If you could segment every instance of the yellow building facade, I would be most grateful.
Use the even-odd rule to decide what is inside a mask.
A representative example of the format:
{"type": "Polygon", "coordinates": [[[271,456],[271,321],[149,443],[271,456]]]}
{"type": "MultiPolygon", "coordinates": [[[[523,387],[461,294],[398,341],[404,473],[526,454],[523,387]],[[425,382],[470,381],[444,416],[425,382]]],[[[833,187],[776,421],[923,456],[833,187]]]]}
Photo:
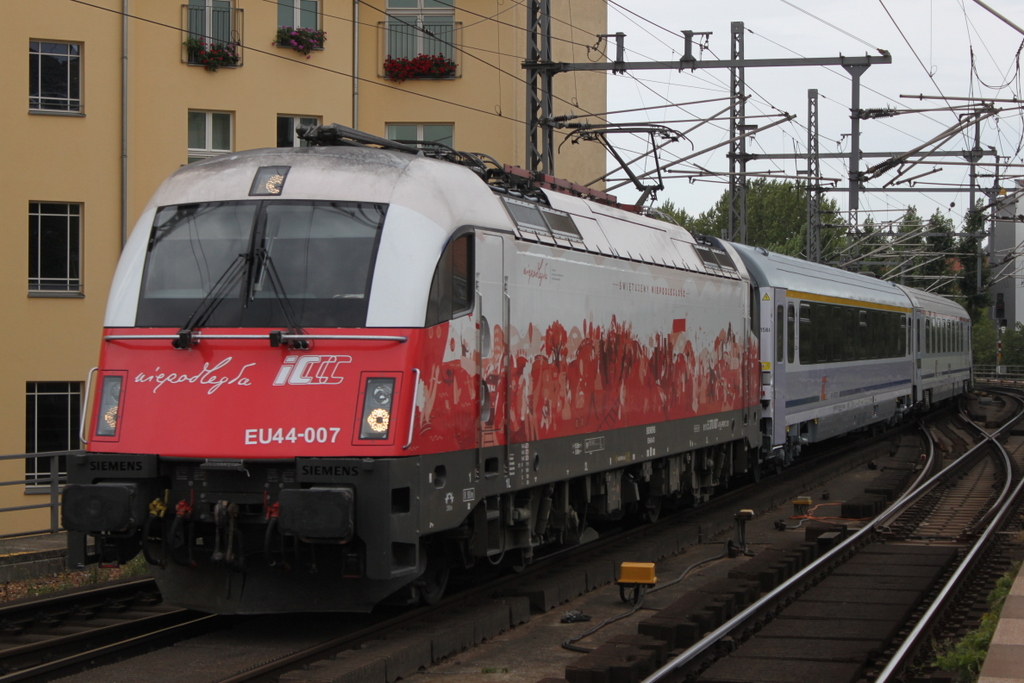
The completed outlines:
{"type": "MultiPolygon", "coordinates": [[[[443,141],[457,149],[485,153],[506,164],[526,165],[525,4],[498,0],[82,0],[34,0],[5,4],[7,37],[0,46],[6,68],[0,89],[0,229],[5,247],[0,253],[0,316],[6,323],[7,351],[0,362],[0,455],[76,449],[87,374],[98,358],[103,312],[121,246],[155,188],[176,168],[193,160],[230,151],[295,144],[294,126],[303,122],[338,123],[381,136],[443,141]]],[[[0,513],[0,537],[50,528],[50,511],[46,509],[50,458],[0,460],[0,508],[34,508],[0,513]]],[[[583,62],[607,24],[605,3],[552,3],[553,59],[583,62]]],[[[555,76],[555,114],[605,111],[605,74],[581,73],[555,76]]],[[[556,158],[556,175],[584,183],[604,173],[604,152],[598,145],[568,145],[556,158]]]]}

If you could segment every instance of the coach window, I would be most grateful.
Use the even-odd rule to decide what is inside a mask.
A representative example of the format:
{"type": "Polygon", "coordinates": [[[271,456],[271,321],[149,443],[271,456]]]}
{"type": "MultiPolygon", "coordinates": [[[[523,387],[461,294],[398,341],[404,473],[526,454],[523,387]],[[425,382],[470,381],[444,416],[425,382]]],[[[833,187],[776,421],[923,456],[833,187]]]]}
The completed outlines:
{"type": "Polygon", "coordinates": [[[778,305],[776,309],[775,322],[775,336],[776,358],[776,363],[782,363],[784,359],[784,352],[783,348],[784,342],[784,309],[782,305],[778,305]]]}
{"type": "Polygon", "coordinates": [[[899,328],[899,333],[897,354],[900,358],[906,356],[907,352],[907,316],[904,314],[900,315],[899,328]]]}
{"type": "Polygon", "coordinates": [[[932,349],[932,337],[931,333],[932,331],[930,318],[925,318],[925,330],[924,339],[925,353],[931,353],[932,349]]]}
{"type": "Polygon", "coordinates": [[[456,238],[447,245],[438,262],[433,278],[427,306],[425,325],[432,326],[470,312],[473,306],[473,234],[469,233],[456,238]]]}
{"type": "Polygon", "coordinates": [[[815,339],[815,345],[814,360],[819,363],[831,361],[831,314],[830,307],[825,304],[815,304],[812,306],[814,323],[813,327],[815,339]]]}
{"type": "Polygon", "coordinates": [[[854,331],[854,335],[856,340],[856,358],[860,360],[868,358],[868,352],[867,348],[868,342],[868,338],[867,331],[868,327],[867,312],[863,310],[857,310],[856,326],[854,331]]]}
{"type": "Polygon", "coordinates": [[[843,317],[842,331],[843,337],[843,359],[847,361],[855,360],[856,356],[855,336],[856,316],[856,312],[853,308],[847,307],[842,307],[843,317]]]}
{"type": "Polygon", "coordinates": [[[785,351],[786,361],[793,362],[797,359],[797,314],[791,302],[790,309],[786,315],[785,322],[785,333],[789,336],[785,343],[785,351]]]}
{"type": "Polygon", "coordinates": [[[813,336],[810,304],[806,303],[800,303],[800,327],[799,331],[800,339],[800,364],[812,364],[814,361],[814,340],[813,336]]]}

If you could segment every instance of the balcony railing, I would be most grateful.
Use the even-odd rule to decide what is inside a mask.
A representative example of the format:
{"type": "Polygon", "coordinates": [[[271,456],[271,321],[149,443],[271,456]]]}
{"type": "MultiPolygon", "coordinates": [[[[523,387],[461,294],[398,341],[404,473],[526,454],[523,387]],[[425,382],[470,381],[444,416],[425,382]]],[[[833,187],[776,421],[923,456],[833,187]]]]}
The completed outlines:
{"type": "Polygon", "coordinates": [[[394,16],[385,21],[378,23],[379,77],[390,77],[383,66],[388,58],[411,61],[422,55],[431,56],[441,55],[452,63],[453,69],[449,71],[444,71],[439,75],[420,75],[412,78],[428,78],[439,79],[461,77],[461,58],[462,22],[453,22],[451,17],[425,15],[421,16],[394,16]]]}
{"type": "Polygon", "coordinates": [[[244,42],[243,17],[243,10],[239,8],[211,7],[199,7],[192,5],[182,5],[182,62],[194,65],[202,65],[213,71],[222,66],[241,66],[243,62],[242,57],[242,46],[244,42]]]}

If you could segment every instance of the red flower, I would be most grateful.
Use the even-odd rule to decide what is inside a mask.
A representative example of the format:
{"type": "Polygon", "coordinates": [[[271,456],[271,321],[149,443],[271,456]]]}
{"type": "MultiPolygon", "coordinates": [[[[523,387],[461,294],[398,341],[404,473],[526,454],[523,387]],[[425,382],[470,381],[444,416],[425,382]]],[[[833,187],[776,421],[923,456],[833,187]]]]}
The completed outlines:
{"type": "Polygon", "coordinates": [[[401,82],[408,79],[440,79],[454,76],[457,68],[455,62],[442,54],[432,55],[425,55],[421,54],[413,58],[392,58],[389,54],[384,62],[384,72],[386,77],[395,82],[401,82]]]}

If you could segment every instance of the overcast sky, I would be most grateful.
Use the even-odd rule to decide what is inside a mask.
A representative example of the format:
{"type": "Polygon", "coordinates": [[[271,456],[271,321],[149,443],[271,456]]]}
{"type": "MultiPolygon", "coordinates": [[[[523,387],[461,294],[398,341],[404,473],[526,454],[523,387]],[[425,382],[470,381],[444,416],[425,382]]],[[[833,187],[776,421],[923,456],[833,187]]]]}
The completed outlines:
{"type": "MultiPolygon", "coordinates": [[[[1021,98],[1018,53],[1024,36],[972,0],[638,0],[609,2],[609,32],[625,32],[626,61],[677,60],[683,48],[682,29],[712,33],[700,59],[730,59],[730,22],[744,22],[746,59],[880,55],[879,48],[892,54],[892,65],[873,65],[862,75],[861,108],[940,109],[948,105],[940,99],[910,100],[899,95],[945,96],[951,105],[969,104],[953,97],[1021,98]]],[[[793,113],[797,119],[757,134],[747,149],[754,154],[806,152],[807,89],[818,89],[820,152],[849,152],[851,81],[842,67],[747,68],[748,116],[793,113]]],[[[686,71],[638,71],[609,78],[609,111],[727,97],[729,93],[728,69],[686,71]]],[[[861,122],[862,152],[909,151],[957,123],[957,112],[934,111],[861,122]]],[[[937,208],[961,225],[968,194],[862,193],[859,207],[879,221],[896,218],[908,204],[928,216],[937,208]]],[[[994,147],[1011,163],[1021,163],[1022,117],[1015,104],[996,104],[1005,111],[981,124],[981,146],[994,147]]],[[[677,178],[668,179],[658,201],[669,199],[693,214],[709,209],[726,188],[724,176],[708,183],[677,178]]],[[[725,101],[618,115],[612,120],[660,123],[709,116],[728,105],[725,101]]],[[[728,119],[703,126],[667,149],[667,160],[728,140],[728,119]]],[[[936,158],[903,175],[906,179],[940,166],[943,170],[918,182],[968,185],[968,169],[936,158]]],[[[1024,3],[1020,0],[984,0],[987,4],[1017,25],[1024,26],[1024,3]]],[[[751,161],[747,170],[792,175],[807,162],[751,161]]],[[[694,160],[706,169],[719,172],[728,171],[727,146],[694,160]]],[[[846,160],[821,160],[822,174],[846,187],[846,160]]],[[[944,145],[943,150],[963,149],[973,144],[973,130],[944,145]]],[[[617,135],[614,139],[635,155],[644,147],[636,138],[617,135]]],[[[637,195],[627,187],[614,191],[622,201],[634,201],[637,195]]],[[[892,171],[870,184],[879,188],[894,177],[892,171]]],[[[846,192],[828,193],[847,209],[846,192]]],[[[693,123],[666,123],[677,130],[689,129],[693,123]]],[[[767,117],[751,121],[763,127],[776,119],[767,117]]],[[[862,170],[880,160],[866,159],[860,165],[862,170]]],[[[982,178],[980,184],[991,187],[993,178],[982,178]]],[[[681,164],[675,168],[693,170],[693,165],[681,164]]]]}

